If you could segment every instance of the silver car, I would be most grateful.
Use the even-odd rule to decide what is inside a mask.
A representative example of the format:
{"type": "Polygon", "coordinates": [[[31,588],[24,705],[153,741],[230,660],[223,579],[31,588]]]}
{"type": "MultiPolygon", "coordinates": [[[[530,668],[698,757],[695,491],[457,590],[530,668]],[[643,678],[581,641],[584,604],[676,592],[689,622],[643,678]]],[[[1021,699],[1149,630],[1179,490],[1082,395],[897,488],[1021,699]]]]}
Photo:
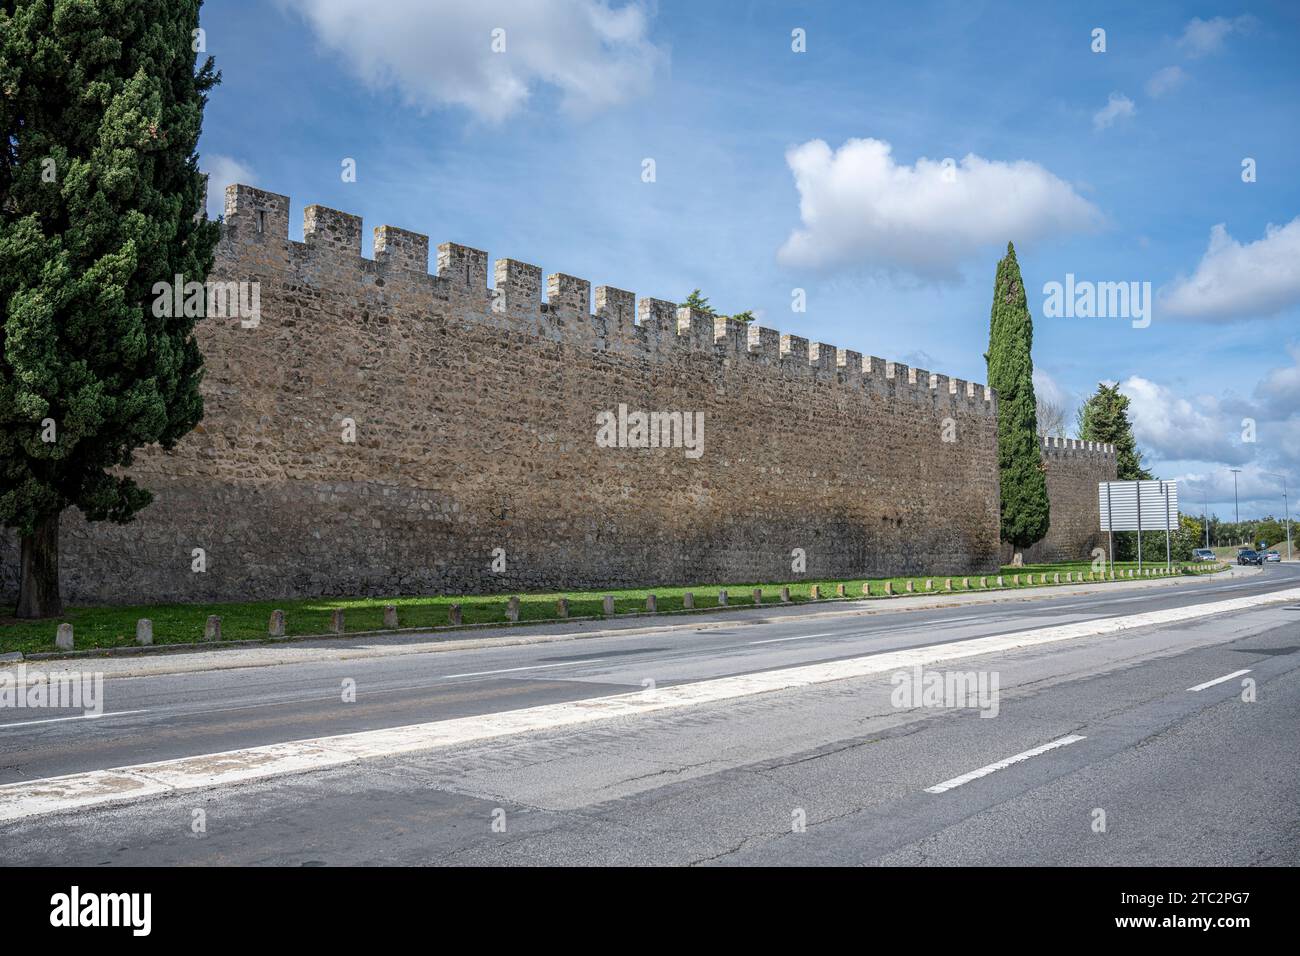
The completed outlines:
{"type": "Polygon", "coordinates": [[[1279,552],[1271,550],[1265,553],[1265,560],[1269,562],[1280,562],[1281,558],[1279,552]]]}

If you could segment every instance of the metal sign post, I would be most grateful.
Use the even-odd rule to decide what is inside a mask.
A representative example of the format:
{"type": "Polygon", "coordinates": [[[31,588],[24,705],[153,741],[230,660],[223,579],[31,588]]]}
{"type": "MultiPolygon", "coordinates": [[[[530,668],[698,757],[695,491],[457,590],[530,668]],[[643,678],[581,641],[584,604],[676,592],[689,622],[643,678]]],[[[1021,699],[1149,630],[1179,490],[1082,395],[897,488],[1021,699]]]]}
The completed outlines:
{"type": "Polygon", "coordinates": [[[1110,577],[1114,580],[1114,566],[1113,525],[1113,509],[1111,505],[1110,484],[1106,482],[1107,520],[1108,542],[1108,553],[1110,561],[1110,577]]]}
{"type": "Polygon", "coordinates": [[[1142,556],[1142,539],[1141,535],[1142,527],[1141,502],[1142,490],[1142,482],[1138,479],[1136,489],[1136,515],[1137,523],[1136,527],[1137,533],[1137,550],[1138,570],[1140,575],[1143,567],[1142,556]]]}
{"type": "Polygon", "coordinates": [[[1166,545],[1166,570],[1171,569],[1171,536],[1169,506],[1169,491],[1164,481],[1161,481],[1161,489],[1164,495],[1165,515],[1166,545]]]}
{"type": "Polygon", "coordinates": [[[1179,513],[1177,482],[1160,480],[1144,481],[1133,480],[1099,482],[1100,530],[1107,532],[1113,571],[1114,531],[1135,531],[1138,535],[1138,571],[1144,568],[1142,532],[1164,529],[1166,536],[1166,568],[1172,568],[1172,536],[1174,523],[1179,513]],[[1150,499],[1143,501],[1144,494],[1150,499]]]}

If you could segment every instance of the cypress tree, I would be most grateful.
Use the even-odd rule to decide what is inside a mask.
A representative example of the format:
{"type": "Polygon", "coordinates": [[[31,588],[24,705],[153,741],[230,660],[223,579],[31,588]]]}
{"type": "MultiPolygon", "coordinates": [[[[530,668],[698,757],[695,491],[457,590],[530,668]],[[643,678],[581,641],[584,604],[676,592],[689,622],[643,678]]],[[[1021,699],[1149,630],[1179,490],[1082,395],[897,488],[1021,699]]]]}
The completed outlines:
{"type": "Polygon", "coordinates": [[[1051,516],[1036,420],[1036,401],[1033,385],[1032,341],[1033,328],[1025,291],[1013,245],[1008,243],[1006,256],[998,262],[991,314],[989,351],[986,355],[989,385],[996,391],[998,400],[998,449],[1002,539],[1013,546],[1017,564],[1022,550],[1047,535],[1051,516]]]}
{"type": "Polygon", "coordinates": [[[195,152],[208,90],[220,80],[209,57],[198,63],[200,0],[3,0],[0,4],[0,113],[4,154],[0,166],[0,524],[17,529],[22,544],[18,617],[61,614],[58,574],[58,517],[68,507],[77,507],[87,519],[126,522],[151,500],[148,493],[122,474],[137,447],[156,442],[169,448],[200,421],[203,406],[199,388],[203,362],[193,336],[194,318],[153,315],[156,282],[206,281],[220,229],[199,215],[205,190],[195,152]]]}

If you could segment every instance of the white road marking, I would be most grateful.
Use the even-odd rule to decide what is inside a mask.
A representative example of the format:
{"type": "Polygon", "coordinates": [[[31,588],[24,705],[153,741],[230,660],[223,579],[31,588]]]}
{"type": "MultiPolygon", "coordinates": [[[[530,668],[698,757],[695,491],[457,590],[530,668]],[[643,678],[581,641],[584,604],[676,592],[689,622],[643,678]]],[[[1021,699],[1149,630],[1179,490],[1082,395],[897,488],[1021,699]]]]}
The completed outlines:
{"type": "Polygon", "coordinates": [[[0,730],[16,727],[80,720],[98,719],[133,714],[147,713],[149,710],[130,710],[126,711],[103,713],[84,713],[80,715],[29,721],[0,723],[0,730]]]}
{"type": "Polygon", "coordinates": [[[1086,737],[1078,735],[1068,735],[1048,743],[951,779],[930,787],[925,788],[925,792],[939,794],[1051,750],[1086,739],[1086,737]]]}
{"type": "Polygon", "coordinates": [[[111,769],[91,771],[0,786],[0,822],[110,803],[320,770],[363,760],[475,743],[525,733],[547,731],[715,703],[758,694],[805,687],[1060,642],[1169,624],[1300,599],[1300,587],[1271,593],[1023,631],[663,687],[650,697],[641,691],[537,706],[516,710],[274,744],[111,769]]]}
{"type": "Polygon", "coordinates": [[[1243,669],[1186,689],[1190,692],[1197,692],[1246,674],[1250,673],[1252,669],[1243,669]]]}
{"type": "Polygon", "coordinates": [[[749,646],[792,641],[812,639],[816,638],[840,636],[847,637],[854,636],[853,632],[851,631],[828,632],[775,639],[771,639],[748,642],[749,646]]]}
{"type": "Polygon", "coordinates": [[[533,665],[502,669],[476,672],[470,672],[458,674],[442,675],[435,679],[442,681],[470,677],[485,676],[531,670],[571,666],[582,664],[599,663],[601,659],[590,659],[586,660],[568,661],[558,663],[533,665]]]}

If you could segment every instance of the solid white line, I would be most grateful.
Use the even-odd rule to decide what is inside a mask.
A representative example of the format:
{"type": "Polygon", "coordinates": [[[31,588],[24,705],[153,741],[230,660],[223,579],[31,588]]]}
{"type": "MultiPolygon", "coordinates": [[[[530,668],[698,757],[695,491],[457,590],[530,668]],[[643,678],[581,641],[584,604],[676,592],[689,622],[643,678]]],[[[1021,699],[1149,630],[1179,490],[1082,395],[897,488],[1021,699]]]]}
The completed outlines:
{"type": "Polygon", "coordinates": [[[281,743],[110,769],[85,772],[0,786],[0,821],[324,769],[363,760],[475,743],[532,732],[549,731],[715,703],[758,694],[810,686],[1065,641],[1169,624],[1300,599],[1300,588],[1265,594],[983,637],[663,687],[650,696],[641,691],[541,705],[523,709],[281,743]]]}
{"type": "Polygon", "coordinates": [[[1242,669],[1198,685],[1188,688],[1188,692],[1197,692],[1246,674],[1250,673],[1252,669],[1242,669]]]}
{"type": "Polygon", "coordinates": [[[925,788],[925,792],[939,794],[952,789],[1043,753],[1086,739],[1083,735],[1069,735],[1048,743],[951,779],[930,787],[925,788]]]}
{"type": "Polygon", "coordinates": [[[85,713],[81,715],[20,722],[0,723],[0,731],[8,728],[77,720],[98,719],[133,714],[147,713],[149,710],[132,710],[128,711],[105,713],[85,713]]]}

